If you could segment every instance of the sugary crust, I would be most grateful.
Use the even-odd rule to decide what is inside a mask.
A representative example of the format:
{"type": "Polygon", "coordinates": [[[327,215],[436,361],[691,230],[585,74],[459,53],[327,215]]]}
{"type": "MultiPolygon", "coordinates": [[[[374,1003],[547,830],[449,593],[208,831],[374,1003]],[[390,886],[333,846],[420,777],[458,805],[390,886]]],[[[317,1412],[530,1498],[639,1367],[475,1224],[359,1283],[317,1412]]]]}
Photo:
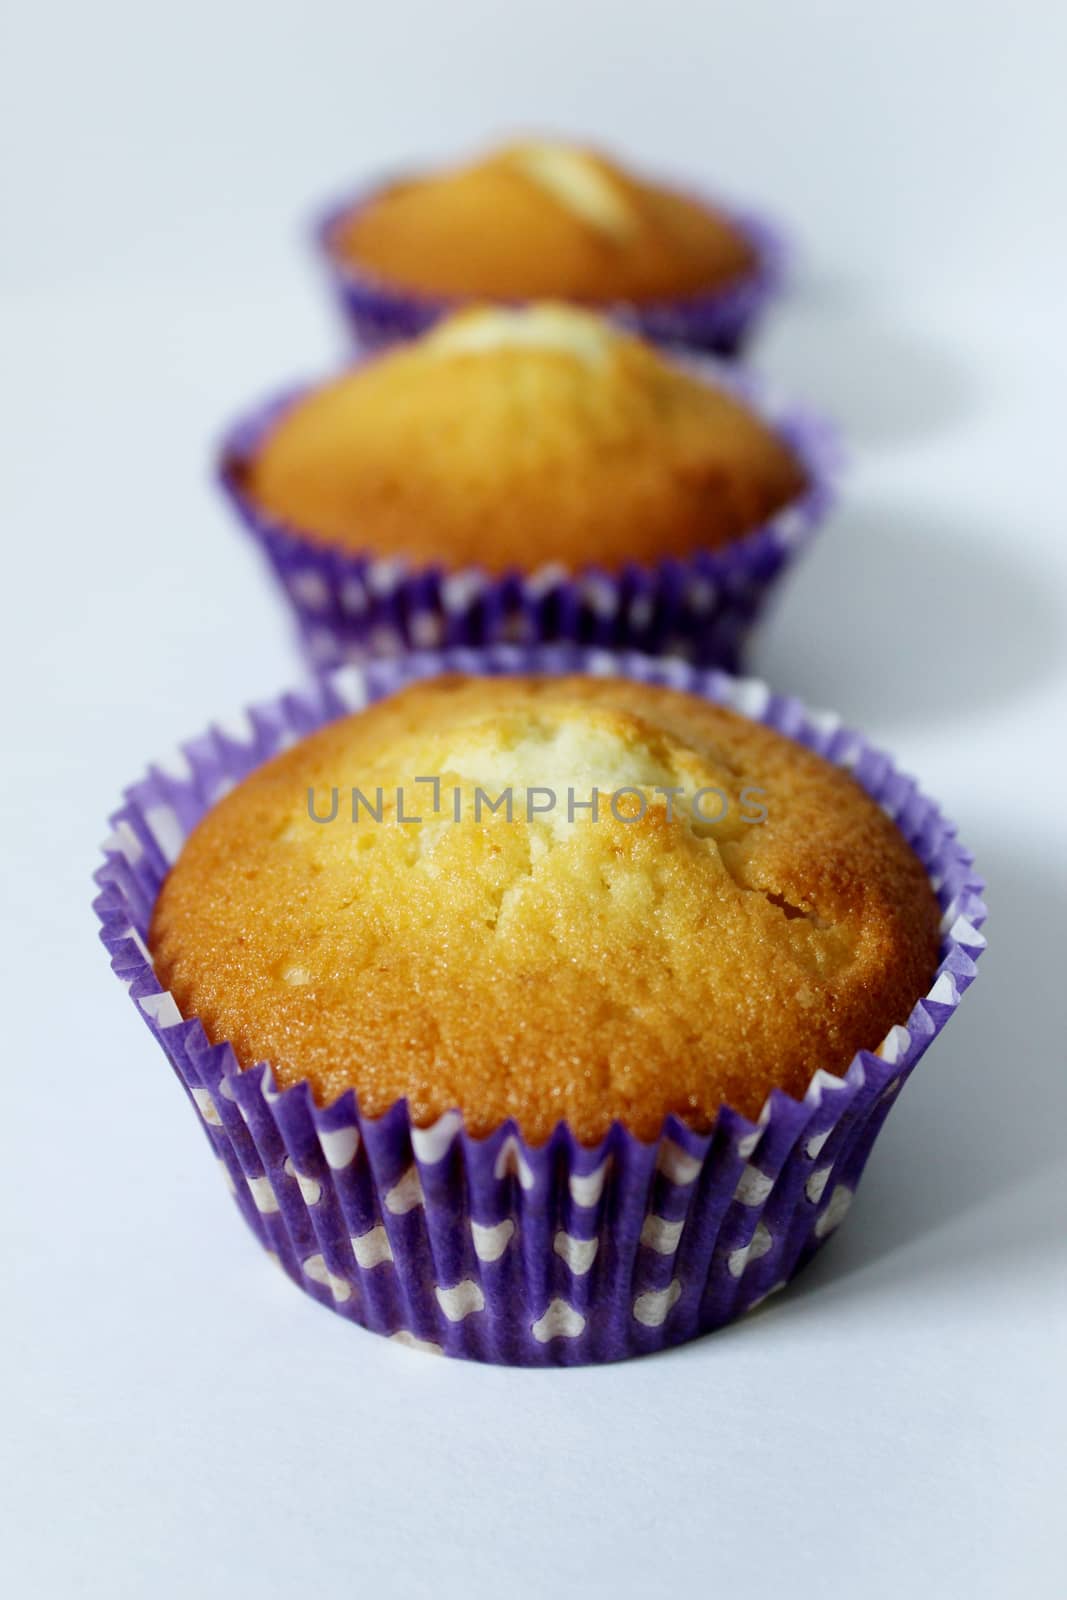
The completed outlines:
{"type": "MultiPolygon", "coordinates": [[[[754,1117],[773,1086],[801,1096],[817,1067],[841,1073],[858,1047],[875,1048],[930,984],[938,956],[938,905],[921,865],[892,823],[849,776],[776,733],[689,695],[619,679],[446,679],[425,683],[325,728],[259,769],[208,813],[188,840],[157,901],[149,938],[159,979],[216,1040],[230,1039],[243,1066],[266,1058],[283,1086],[307,1079],[323,1104],[352,1086],[372,1116],[406,1095],[420,1125],[457,1106],[477,1134],[512,1116],[535,1142],[565,1118],[584,1142],[596,1141],[616,1118],[649,1139],[672,1111],[696,1129],[708,1129],[724,1101],[754,1117]],[[533,784],[563,789],[569,781],[579,796],[602,789],[600,817],[526,816],[522,797],[533,784]],[[629,782],[646,795],[641,820],[618,820],[602,800],[629,782]],[[688,803],[697,790],[712,785],[727,796],[721,821],[700,821],[688,803]],[[471,809],[475,784],[495,799],[511,784],[515,818],[471,809]],[[353,785],[374,805],[382,786],[382,822],[350,820],[353,785]],[[340,804],[334,822],[312,821],[307,800],[327,816],[334,787],[340,804]],[[657,786],[682,788],[670,818],[657,786]],[[414,780],[438,775],[443,783],[436,815],[430,786],[414,780]],[[403,787],[404,814],[422,823],[398,823],[395,788],[403,787]],[[453,784],[460,789],[462,822],[453,823],[453,784]]],[[[621,818],[639,809],[633,795],[616,803],[621,818]]],[[[697,809],[712,816],[724,803],[704,796],[697,809]]]]}
{"type": "Polygon", "coordinates": [[[560,146],[510,146],[473,165],[389,185],[339,220],[331,235],[331,248],[339,260],[405,290],[437,296],[492,299],[559,298],[590,304],[619,301],[639,304],[693,295],[733,282],[753,269],[756,255],[745,236],[719,212],[662,186],[643,181],[595,152],[560,146]]]}
{"type": "MultiPolygon", "coordinates": [[[[806,479],[794,455],[754,414],[722,391],[685,373],[635,338],[617,335],[587,315],[542,307],[517,323],[548,328],[544,342],[471,349],[441,344],[444,330],[363,365],[308,394],[278,421],[242,472],[241,485],[257,506],[314,542],[452,568],[477,565],[494,572],[559,563],[571,570],[595,564],[611,570],[722,546],[750,530],[801,493],[806,479]],[[574,348],[553,341],[561,325],[573,334],[574,348]]],[[[476,312],[450,322],[451,336],[475,324],[476,312]]]]}

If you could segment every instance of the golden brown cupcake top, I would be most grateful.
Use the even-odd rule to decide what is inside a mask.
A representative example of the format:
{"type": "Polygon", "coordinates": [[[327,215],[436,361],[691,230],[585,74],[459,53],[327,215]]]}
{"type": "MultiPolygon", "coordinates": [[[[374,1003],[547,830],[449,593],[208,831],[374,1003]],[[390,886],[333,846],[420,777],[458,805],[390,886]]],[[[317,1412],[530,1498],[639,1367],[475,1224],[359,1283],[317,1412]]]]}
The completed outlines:
{"type": "Polygon", "coordinates": [[[274,426],[239,474],[240,485],[260,509],[318,543],[419,563],[532,571],[548,563],[616,569],[721,546],[755,527],[802,491],[805,475],[791,451],[748,407],[591,314],[554,304],[520,310],[474,310],[457,314],[420,339],[365,364],[303,396],[274,426]]]}
{"type": "Polygon", "coordinates": [[[479,1135],[513,1116],[528,1139],[541,1142],[561,1118],[592,1143],[618,1118],[641,1138],[656,1136],[668,1112],[705,1131],[724,1102],[755,1118],[773,1086],[801,1096],[818,1067],[842,1074],[858,1047],[876,1048],[930,985],[938,957],[939,908],[922,866],[894,825],[850,776],[775,732],[689,694],[612,678],[446,678],[420,684],[321,730],[251,774],[200,821],[161,890],[149,935],[157,973],[185,1013],[199,1016],[212,1039],[231,1041],[243,1066],[267,1059],[283,1087],[307,1079],[323,1104],[352,1087],[371,1116],[405,1096],[419,1125],[455,1107],[479,1135]]]}
{"type": "Polygon", "coordinates": [[[558,298],[587,303],[626,301],[639,304],[692,295],[721,287],[752,271],[757,257],[740,229],[713,208],[632,174],[595,151],[558,141],[527,141],[500,148],[475,164],[386,186],[340,219],[331,232],[330,246],[337,259],[407,291],[440,296],[497,299],[558,298]]]}

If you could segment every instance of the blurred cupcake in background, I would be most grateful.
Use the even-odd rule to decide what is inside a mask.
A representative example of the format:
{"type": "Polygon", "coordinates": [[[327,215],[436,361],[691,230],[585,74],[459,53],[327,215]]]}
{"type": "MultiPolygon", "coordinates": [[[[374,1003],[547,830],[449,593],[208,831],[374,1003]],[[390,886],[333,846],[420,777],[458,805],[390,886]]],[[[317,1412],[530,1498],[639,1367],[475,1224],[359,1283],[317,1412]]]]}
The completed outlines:
{"type": "Polygon", "coordinates": [[[221,479],[290,596],[314,663],[328,665],[415,648],[555,641],[674,653],[701,662],[732,665],[776,578],[818,525],[828,505],[833,451],[825,426],[768,405],[753,380],[699,358],[671,357],[586,310],[541,302],[521,309],[477,308],[455,314],[420,339],[363,362],[325,383],[276,399],[239,423],[222,447],[221,479]]]}
{"type": "Polygon", "coordinates": [[[416,335],[456,306],[470,301],[514,304],[536,299],[563,300],[599,310],[654,340],[731,356],[739,351],[782,280],[783,245],[766,222],[636,175],[597,151],[567,143],[527,141],[505,145],[472,164],[380,184],[331,211],[319,227],[318,235],[342,305],[360,342],[370,347],[416,335]]]}

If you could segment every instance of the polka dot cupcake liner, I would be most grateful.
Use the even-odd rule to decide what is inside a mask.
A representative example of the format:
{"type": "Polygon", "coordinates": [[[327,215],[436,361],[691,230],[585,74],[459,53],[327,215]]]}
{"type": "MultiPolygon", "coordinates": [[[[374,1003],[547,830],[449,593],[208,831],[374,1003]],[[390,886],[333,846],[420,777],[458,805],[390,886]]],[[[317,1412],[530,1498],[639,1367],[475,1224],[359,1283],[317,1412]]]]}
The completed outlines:
{"type": "Polygon", "coordinates": [[[128,789],[107,841],[95,904],[112,967],[177,1073],[242,1214],[260,1243],[307,1294],[363,1327],[421,1349],[482,1361],[523,1365],[594,1364],[660,1350],[720,1327],[782,1288],[835,1230],[848,1210],[874,1139],[905,1081],[976,975],[985,911],[971,859],[936,806],[856,733],[757,683],[667,660],[589,652],[501,648],[479,653],[458,650],[339,670],[308,689],[247,711],[235,725],[213,727],[128,789]],[[145,943],[154,901],[187,833],[220,795],[274,753],[323,724],[422,678],[445,670],[481,673],[581,671],[625,676],[695,692],[771,726],[849,770],[896,822],[929,871],[943,911],[941,961],[931,989],[874,1051],[859,1051],[842,1077],[820,1069],[801,1100],[775,1090],[754,1122],[724,1107],[711,1133],[695,1134],[671,1116],[657,1139],[643,1143],[617,1123],[599,1145],[586,1148],[562,1123],[543,1146],[531,1146],[510,1121],[484,1139],[471,1136],[454,1110],[426,1129],[413,1126],[403,1101],[377,1119],[362,1115],[353,1092],[319,1107],[305,1084],[279,1092],[265,1063],[241,1072],[229,1043],[210,1043],[198,1019],[185,1016],[155,977],[145,943]]]}
{"type": "Polygon", "coordinates": [[[417,650],[550,643],[676,655],[700,664],[736,669],[747,638],[784,573],[812,539],[833,505],[841,455],[836,430],[825,420],[791,406],[756,377],[701,358],[679,358],[688,371],[735,394],[755,410],[802,462],[807,480],[806,491],[759,527],[724,547],[650,565],[631,564],[615,574],[594,566],[572,573],[558,565],[494,575],[480,568],[414,567],[403,562],[321,546],[293,526],[267,516],[241,487],[247,465],[277,422],[307,392],[302,387],[276,397],[235,425],[221,445],[218,476],[240,519],[255,540],[294,611],[303,648],[316,671],[417,650]]]}
{"type": "MultiPolygon", "coordinates": [[[[705,196],[694,197],[726,216],[751,245],[755,259],[751,271],[727,285],[700,294],[639,304],[622,300],[595,304],[588,308],[660,345],[682,347],[730,359],[740,355],[768,308],[784,289],[790,252],[784,233],[766,217],[749,211],[737,211],[705,196]]],[[[330,208],[315,224],[314,238],[327,269],[332,290],[358,346],[369,351],[417,337],[443,317],[467,304],[485,303],[485,297],[432,296],[399,289],[340,258],[336,242],[340,226],[373,198],[376,191],[363,191],[330,208]]]]}

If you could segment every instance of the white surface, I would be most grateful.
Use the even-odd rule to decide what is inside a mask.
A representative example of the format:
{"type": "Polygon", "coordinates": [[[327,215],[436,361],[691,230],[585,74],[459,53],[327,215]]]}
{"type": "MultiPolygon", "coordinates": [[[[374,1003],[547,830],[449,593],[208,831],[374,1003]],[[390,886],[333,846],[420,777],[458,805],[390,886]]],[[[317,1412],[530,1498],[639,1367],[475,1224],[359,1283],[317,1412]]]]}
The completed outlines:
{"type": "Polygon", "coordinates": [[[105,0],[91,7],[9,7],[1,103],[5,242],[0,264],[7,780],[3,1182],[6,1265],[3,1542],[13,1592],[43,1596],[541,1595],[658,1593],[993,1596],[1062,1592],[1064,989],[1065,758],[1064,309],[1062,6],[955,3],[596,6],[457,4],[148,7],[105,0]],[[791,587],[755,665],[815,703],[833,704],[891,748],[955,817],[990,881],[990,946],[976,987],[896,1108],[847,1225],[801,1282],[749,1322],[662,1359],[558,1374],[485,1369],[413,1355],[329,1316],[264,1264],[211,1170],[200,1131],[97,946],[88,886],[106,813],[145,761],[245,699],[272,693],[297,674],[284,616],[208,481],[208,447],[220,424],[261,390],[334,359],[338,332],[296,229],[307,208],[362,173],[515,126],[594,132],[658,166],[691,171],[792,218],[807,247],[799,291],[759,349],[760,364],[841,416],[856,462],[846,508],[791,587]]]}

